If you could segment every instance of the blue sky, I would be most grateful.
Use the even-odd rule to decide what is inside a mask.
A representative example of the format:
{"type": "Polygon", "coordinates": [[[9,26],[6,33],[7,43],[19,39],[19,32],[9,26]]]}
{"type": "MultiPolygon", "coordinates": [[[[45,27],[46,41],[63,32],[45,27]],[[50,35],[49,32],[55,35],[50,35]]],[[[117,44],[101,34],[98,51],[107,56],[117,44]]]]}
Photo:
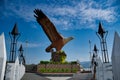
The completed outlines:
{"type": "Polygon", "coordinates": [[[89,40],[91,40],[92,44],[92,51],[93,49],[93,45],[96,44],[99,50],[99,55],[101,56],[100,46],[100,42],[96,34],[98,27],[99,22],[100,20],[105,30],[108,30],[107,42],[108,46],[109,57],[111,57],[112,46],[113,44],[113,39],[114,31],[117,31],[120,35],[120,1],[118,0],[33,0],[0,0],[0,35],[3,31],[5,33],[6,45],[7,49],[7,53],[9,56],[10,38],[8,33],[12,30],[12,28],[16,22],[18,27],[20,34],[21,32],[21,36],[18,41],[18,49],[21,43],[22,44],[24,49],[24,55],[25,53],[27,63],[37,63],[41,60],[50,60],[51,56],[51,54],[45,52],[46,47],[47,47],[51,44],[41,27],[37,22],[34,16],[33,17],[34,13],[33,10],[37,8],[42,10],[49,18],[54,24],[56,27],[59,33],[66,37],[74,36],[74,39],[65,45],[62,50],[66,51],[67,57],[67,61],[77,60],[77,59],[81,61],[88,61],[89,59],[89,40]],[[26,41],[28,41],[27,47],[26,45],[26,41]]]}

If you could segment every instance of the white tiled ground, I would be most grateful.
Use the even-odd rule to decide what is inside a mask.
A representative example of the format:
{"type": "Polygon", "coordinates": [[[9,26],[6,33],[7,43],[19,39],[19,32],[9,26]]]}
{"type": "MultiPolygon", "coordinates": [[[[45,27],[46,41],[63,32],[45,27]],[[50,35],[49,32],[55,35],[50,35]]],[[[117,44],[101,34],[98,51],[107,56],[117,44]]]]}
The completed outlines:
{"type": "Polygon", "coordinates": [[[45,77],[50,79],[53,80],[66,80],[72,77],[45,77]]]}

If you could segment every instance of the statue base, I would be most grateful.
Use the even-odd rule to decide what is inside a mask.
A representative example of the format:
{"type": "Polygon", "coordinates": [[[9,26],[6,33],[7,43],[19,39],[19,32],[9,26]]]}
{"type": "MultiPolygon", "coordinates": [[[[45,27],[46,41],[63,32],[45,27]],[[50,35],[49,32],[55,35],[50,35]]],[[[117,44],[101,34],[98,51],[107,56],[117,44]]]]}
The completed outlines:
{"type": "Polygon", "coordinates": [[[51,57],[50,61],[54,62],[58,62],[63,63],[65,62],[66,56],[65,52],[61,50],[62,51],[53,52],[51,53],[51,57]]]}

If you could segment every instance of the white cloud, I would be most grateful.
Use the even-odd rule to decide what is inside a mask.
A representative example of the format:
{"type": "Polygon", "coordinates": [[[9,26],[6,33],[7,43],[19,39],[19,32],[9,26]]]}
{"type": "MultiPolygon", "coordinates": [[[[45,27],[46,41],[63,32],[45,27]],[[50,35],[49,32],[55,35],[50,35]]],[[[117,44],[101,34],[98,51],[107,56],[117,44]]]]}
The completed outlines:
{"type": "MultiPolygon", "coordinates": [[[[43,11],[57,27],[58,25],[60,29],[65,29],[65,30],[69,29],[73,29],[90,28],[95,28],[95,24],[96,20],[110,22],[114,22],[118,19],[116,18],[117,12],[115,11],[116,7],[112,6],[111,6],[113,2],[114,1],[109,1],[112,3],[108,3],[108,0],[106,1],[100,1],[96,2],[91,0],[78,1],[80,0],[76,1],[71,1],[72,3],[72,5],[68,3],[64,4],[63,5],[58,3],[57,2],[57,5],[55,1],[52,2],[55,2],[51,5],[46,2],[47,3],[36,3],[36,5],[29,5],[29,3],[26,5],[19,1],[19,4],[11,3],[12,4],[8,3],[7,2],[7,6],[10,6],[8,7],[7,8],[8,12],[10,9],[16,17],[17,16],[18,18],[18,16],[26,21],[34,21],[32,22],[36,21],[33,15],[34,15],[33,11],[35,8],[39,8],[43,10],[43,11]],[[84,25],[84,27],[82,26],[80,25],[84,25]],[[87,26],[89,25],[90,27],[87,26]],[[74,26],[75,25],[77,26],[74,26]]],[[[6,13],[9,14],[11,15],[11,13],[6,13]]],[[[66,3],[64,2],[66,1],[62,2],[62,3],[66,3]]]]}
{"type": "Polygon", "coordinates": [[[41,43],[39,43],[27,42],[29,41],[25,42],[21,42],[19,41],[18,43],[19,47],[22,43],[23,47],[32,48],[41,47],[45,46],[41,43]]]}
{"type": "Polygon", "coordinates": [[[68,6],[69,7],[63,7],[55,8],[53,12],[58,14],[54,14],[56,15],[63,16],[70,16],[68,15],[73,16],[74,16],[74,13],[75,15],[77,11],[72,7],[68,6]]]}
{"type": "Polygon", "coordinates": [[[84,18],[85,21],[89,20],[87,21],[91,22],[96,20],[96,19],[108,21],[106,22],[113,22],[115,19],[114,13],[115,14],[112,10],[103,9],[99,9],[89,8],[91,9],[87,9],[81,12],[83,13],[80,14],[84,15],[81,17],[84,18]]]}
{"type": "Polygon", "coordinates": [[[33,15],[34,13],[33,14],[33,9],[31,7],[27,6],[20,6],[18,10],[16,6],[12,6],[12,7],[9,8],[14,12],[12,13],[15,13],[17,17],[19,16],[21,18],[25,19],[27,21],[35,21],[35,19],[33,15]]]}
{"type": "Polygon", "coordinates": [[[57,7],[52,9],[52,12],[49,9],[48,14],[49,15],[51,15],[50,16],[58,18],[60,16],[61,19],[54,19],[53,22],[54,23],[60,26],[61,26],[61,24],[65,27],[61,29],[76,29],[87,28],[92,28],[92,29],[96,27],[95,25],[96,20],[101,21],[106,21],[107,23],[111,22],[115,22],[117,19],[116,14],[117,16],[117,12],[115,11],[115,7],[109,5],[108,7],[107,3],[108,5],[108,1],[104,2],[103,4],[101,3],[96,3],[98,2],[88,0],[88,2],[84,1],[78,2],[80,3],[76,2],[76,4],[74,1],[75,6],[67,5],[63,7],[61,6],[58,7],[57,5],[57,7]],[[104,4],[106,3],[106,5],[102,5],[104,4]],[[67,21],[67,25],[65,24],[67,21]],[[82,26],[80,25],[84,25],[84,27],[82,26]],[[51,12],[51,14],[49,14],[50,12],[51,12]],[[76,25],[78,26],[73,26],[76,25]],[[106,6],[107,4],[107,8],[106,6]],[[74,25],[73,23],[74,21],[74,25]],[[56,21],[57,20],[59,21],[56,21]],[[89,24],[89,27],[88,26],[89,24]]]}
{"type": "Polygon", "coordinates": [[[55,18],[50,18],[52,22],[56,23],[54,25],[58,28],[62,29],[63,30],[68,30],[68,28],[70,29],[70,25],[71,25],[69,20],[65,20],[64,18],[59,19],[55,18]],[[59,26],[60,27],[57,26],[58,24],[59,26]],[[64,25],[64,26],[63,27],[63,25],[64,25]],[[69,26],[69,27],[68,27],[68,26],[69,26]]]}
{"type": "Polygon", "coordinates": [[[14,17],[23,19],[28,22],[33,21],[35,21],[35,19],[33,15],[35,14],[33,13],[34,7],[30,6],[28,2],[28,4],[24,4],[24,2],[22,1],[15,0],[13,1],[5,0],[5,8],[3,12],[4,16],[8,16],[6,17],[11,16],[13,17],[14,15],[14,17]]]}

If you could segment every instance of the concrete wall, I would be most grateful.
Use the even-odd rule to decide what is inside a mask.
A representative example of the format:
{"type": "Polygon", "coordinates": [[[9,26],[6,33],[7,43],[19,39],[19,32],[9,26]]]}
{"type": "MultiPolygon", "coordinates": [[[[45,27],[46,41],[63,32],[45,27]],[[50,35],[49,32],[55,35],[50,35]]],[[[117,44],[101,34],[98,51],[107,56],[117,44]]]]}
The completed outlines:
{"type": "Polygon", "coordinates": [[[99,80],[113,80],[112,68],[112,64],[110,63],[103,63],[99,57],[97,60],[97,62],[98,64],[96,68],[96,79],[99,80]]]}
{"type": "Polygon", "coordinates": [[[19,64],[19,62],[18,57],[15,62],[16,63],[7,63],[6,75],[5,80],[20,80],[23,76],[25,73],[25,68],[23,64],[19,64]]]}

